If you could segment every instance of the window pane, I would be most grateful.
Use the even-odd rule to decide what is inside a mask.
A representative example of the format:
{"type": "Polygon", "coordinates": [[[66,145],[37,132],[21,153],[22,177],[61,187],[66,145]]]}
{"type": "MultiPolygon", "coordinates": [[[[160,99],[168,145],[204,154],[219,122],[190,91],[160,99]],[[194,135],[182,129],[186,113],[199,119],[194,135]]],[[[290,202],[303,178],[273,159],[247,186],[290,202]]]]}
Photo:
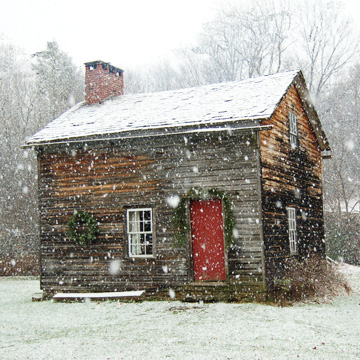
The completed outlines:
{"type": "Polygon", "coordinates": [[[151,220],[151,211],[147,210],[148,211],[144,211],[144,220],[149,220],[147,221],[151,220]]]}
{"type": "Polygon", "coordinates": [[[132,233],[137,231],[137,227],[138,223],[134,222],[129,222],[128,230],[131,234],[132,233]]]}
{"type": "Polygon", "coordinates": [[[146,252],[147,255],[152,255],[152,245],[148,245],[146,249],[147,249],[146,252]]]}
{"type": "Polygon", "coordinates": [[[129,221],[134,222],[136,219],[136,215],[137,213],[133,211],[129,211],[128,214],[129,221]]]}
{"type": "Polygon", "coordinates": [[[138,213],[133,211],[129,211],[128,214],[128,231],[132,233],[140,231],[139,230],[139,218],[138,213]]]}
{"type": "Polygon", "coordinates": [[[290,143],[292,147],[297,147],[298,145],[298,119],[296,115],[294,113],[290,112],[288,117],[289,119],[289,125],[290,139],[290,143]]]}
{"type": "Polygon", "coordinates": [[[152,234],[146,234],[146,236],[145,240],[147,245],[151,245],[152,243],[152,234]]]}
{"type": "Polygon", "coordinates": [[[131,234],[130,236],[129,234],[130,240],[130,250],[133,255],[138,255],[139,253],[139,239],[138,234],[131,234]]]}
{"type": "Polygon", "coordinates": [[[151,222],[145,222],[144,225],[144,231],[149,232],[151,232],[151,222]]]}

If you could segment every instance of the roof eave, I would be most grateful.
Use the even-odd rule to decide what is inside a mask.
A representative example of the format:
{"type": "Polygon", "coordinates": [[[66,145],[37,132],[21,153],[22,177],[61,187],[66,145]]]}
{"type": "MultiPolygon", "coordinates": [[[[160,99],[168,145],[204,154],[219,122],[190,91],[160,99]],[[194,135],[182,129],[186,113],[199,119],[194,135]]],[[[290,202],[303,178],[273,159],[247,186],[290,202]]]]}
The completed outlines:
{"type": "Polygon", "coordinates": [[[331,148],[328,140],[324,130],[323,130],[321,122],[316,110],[310,98],[309,92],[306,85],[305,78],[300,70],[295,77],[291,85],[295,85],[296,88],[300,95],[301,100],[306,113],[309,120],[312,126],[319,145],[320,150],[323,152],[331,152],[331,148]]]}

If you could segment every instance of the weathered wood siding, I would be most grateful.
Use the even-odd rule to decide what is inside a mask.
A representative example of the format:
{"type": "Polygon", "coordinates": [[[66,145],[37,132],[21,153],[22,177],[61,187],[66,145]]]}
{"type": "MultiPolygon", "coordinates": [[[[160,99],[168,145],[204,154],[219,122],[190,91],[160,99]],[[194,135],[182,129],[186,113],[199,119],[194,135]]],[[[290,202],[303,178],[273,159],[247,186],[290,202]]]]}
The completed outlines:
{"type": "Polygon", "coordinates": [[[232,202],[239,236],[235,245],[228,252],[228,279],[246,284],[262,286],[264,282],[263,249],[261,234],[261,221],[259,148],[256,133],[225,133],[195,134],[185,137],[180,135],[126,140],[85,145],[53,146],[39,149],[39,186],[41,241],[41,287],[48,293],[62,291],[109,291],[177,286],[193,281],[191,265],[190,246],[178,249],[171,244],[174,231],[170,218],[172,209],[168,205],[166,199],[172,195],[184,195],[195,186],[204,189],[218,188],[227,192],[232,202]],[[126,208],[144,206],[153,208],[154,222],[154,258],[129,258],[126,231],[126,208]],[[89,211],[99,223],[100,234],[93,244],[86,246],[77,245],[67,237],[67,224],[75,210],[89,211]],[[120,268],[117,274],[110,274],[110,265],[115,259],[120,268]]]}
{"type": "Polygon", "coordinates": [[[264,237],[267,277],[270,284],[279,271],[280,275],[284,260],[290,256],[286,207],[291,205],[297,209],[298,257],[304,257],[314,253],[324,256],[325,252],[322,195],[322,159],[320,150],[311,125],[304,110],[296,88],[292,86],[276,111],[272,119],[262,123],[275,125],[271,131],[265,131],[260,134],[261,151],[264,237]],[[290,143],[288,114],[291,110],[298,118],[299,147],[295,149],[291,148],[290,143]]]}

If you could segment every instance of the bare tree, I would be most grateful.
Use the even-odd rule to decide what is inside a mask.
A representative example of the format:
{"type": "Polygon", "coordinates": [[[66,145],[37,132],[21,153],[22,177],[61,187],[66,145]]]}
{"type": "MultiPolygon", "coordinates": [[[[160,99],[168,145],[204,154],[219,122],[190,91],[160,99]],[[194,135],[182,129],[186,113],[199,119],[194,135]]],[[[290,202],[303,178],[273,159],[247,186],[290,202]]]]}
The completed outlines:
{"type": "Polygon", "coordinates": [[[183,82],[181,78],[181,72],[178,67],[174,67],[167,59],[152,66],[126,70],[125,75],[125,89],[126,93],[152,92],[157,91],[161,91],[180,88],[183,87],[183,82]]]}
{"type": "Polygon", "coordinates": [[[360,202],[360,183],[358,179],[360,178],[360,143],[358,135],[360,131],[360,65],[354,67],[344,79],[334,87],[330,93],[326,98],[327,107],[321,109],[323,117],[327,120],[325,124],[326,129],[334,150],[332,159],[325,162],[326,166],[325,168],[328,208],[339,215],[343,213],[350,215],[359,208],[360,202]]]}
{"type": "Polygon", "coordinates": [[[193,86],[204,84],[236,80],[276,72],[286,67],[285,54],[289,45],[289,31],[291,27],[291,17],[286,0],[280,3],[273,0],[265,0],[247,1],[243,0],[236,5],[222,10],[215,20],[206,24],[200,37],[198,45],[192,48],[178,49],[175,54],[179,62],[174,66],[167,62],[161,63],[151,68],[141,72],[140,76],[128,71],[127,78],[127,89],[131,92],[162,90],[193,86]]]}
{"type": "MultiPolygon", "coordinates": [[[[283,57],[288,45],[288,36],[291,25],[291,16],[286,3],[282,1],[281,6],[272,0],[243,1],[234,6],[222,10],[215,20],[205,25],[204,30],[200,37],[199,46],[191,50],[193,54],[187,53],[187,58],[191,55],[200,58],[204,65],[202,67],[208,71],[208,82],[232,81],[276,72],[283,68],[283,57]]],[[[199,62],[193,62],[196,67],[199,62]]]]}
{"type": "Polygon", "coordinates": [[[325,217],[329,241],[328,248],[330,256],[337,258],[342,257],[345,261],[356,264],[360,264],[360,162],[360,143],[358,135],[360,131],[360,66],[355,66],[342,81],[335,86],[323,102],[323,106],[327,104],[322,110],[323,116],[326,120],[325,125],[333,150],[332,159],[324,161],[325,217]]]}
{"type": "Polygon", "coordinates": [[[293,34],[294,40],[294,48],[297,60],[297,64],[302,68],[305,74],[310,92],[317,98],[339,75],[341,71],[353,64],[358,59],[359,51],[359,36],[354,31],[353,23],[342,13],[340,8],[332,1],[316,1],[310,0],[302,2],[301,8],[296,11],[300,16],[296,18],[296,23],[293,34]]]}
{"type": "Polygon", "coordinates": [[[227,8],[223,8],[214,20],[205,25],[203,32],[200,36],[198,46],[178,52],[186,70],[184,78],[186,84],[201,84],[237,80],[297,68],[303,69],[310,91],[315,99],[319,98],[320,94],[331,86],[341,74],[345,70],[357,61],[359,53],[359,36],[353,29],[353,25],[347,16],[341,11],[341,7],[336,6],[337,2],[325,0],[306,0],[300,4],[287,0],[278,1],[270,0],[262,1],[258,0],[250,1],[242,0],[227,8]]]}

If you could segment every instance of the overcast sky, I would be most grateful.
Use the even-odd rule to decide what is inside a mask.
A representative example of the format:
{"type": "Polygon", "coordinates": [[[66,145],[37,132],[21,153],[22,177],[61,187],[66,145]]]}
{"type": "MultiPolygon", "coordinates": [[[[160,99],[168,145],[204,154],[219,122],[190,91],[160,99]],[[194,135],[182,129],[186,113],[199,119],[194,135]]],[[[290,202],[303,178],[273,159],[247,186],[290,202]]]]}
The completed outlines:
{"type": "MultiPolygon", "coordinates": [[[[24,48],[30,54],[45,49],[47,41],[57,41],[61,49],[69,54],[79,66],[88,61],[97,60],[110,61],[113,65],[126,69],[135,65],[140,66],[162,59],[170,53],[172,49],[194,43],[202,28],[203,23],[212,19],[222,3],[236,0],[108,0],[104,1],[84,0],[0,0],[0,35],[6,35],[14,43],[24,48]]],[[[360,19],[360,0],[343,0],[353,6],[350,12],[360,19]]]]}
{"type": "Polygon", "coordinates": [[[108,61],[117,66],[124,68],[134,65],[141,65],[163,58],[171,49],[190,43],[202,29],[202,23],[211,19],[220,1],[216,0],[100,0],[0,0],[0,34],[7,35],[15,43],[25,48],[27,52],[32,53],[43,50],[46,46],[47,41],[57,41],[61,49],[68,53],[79,64],[89,61],[96,60],[108,61]]]}

